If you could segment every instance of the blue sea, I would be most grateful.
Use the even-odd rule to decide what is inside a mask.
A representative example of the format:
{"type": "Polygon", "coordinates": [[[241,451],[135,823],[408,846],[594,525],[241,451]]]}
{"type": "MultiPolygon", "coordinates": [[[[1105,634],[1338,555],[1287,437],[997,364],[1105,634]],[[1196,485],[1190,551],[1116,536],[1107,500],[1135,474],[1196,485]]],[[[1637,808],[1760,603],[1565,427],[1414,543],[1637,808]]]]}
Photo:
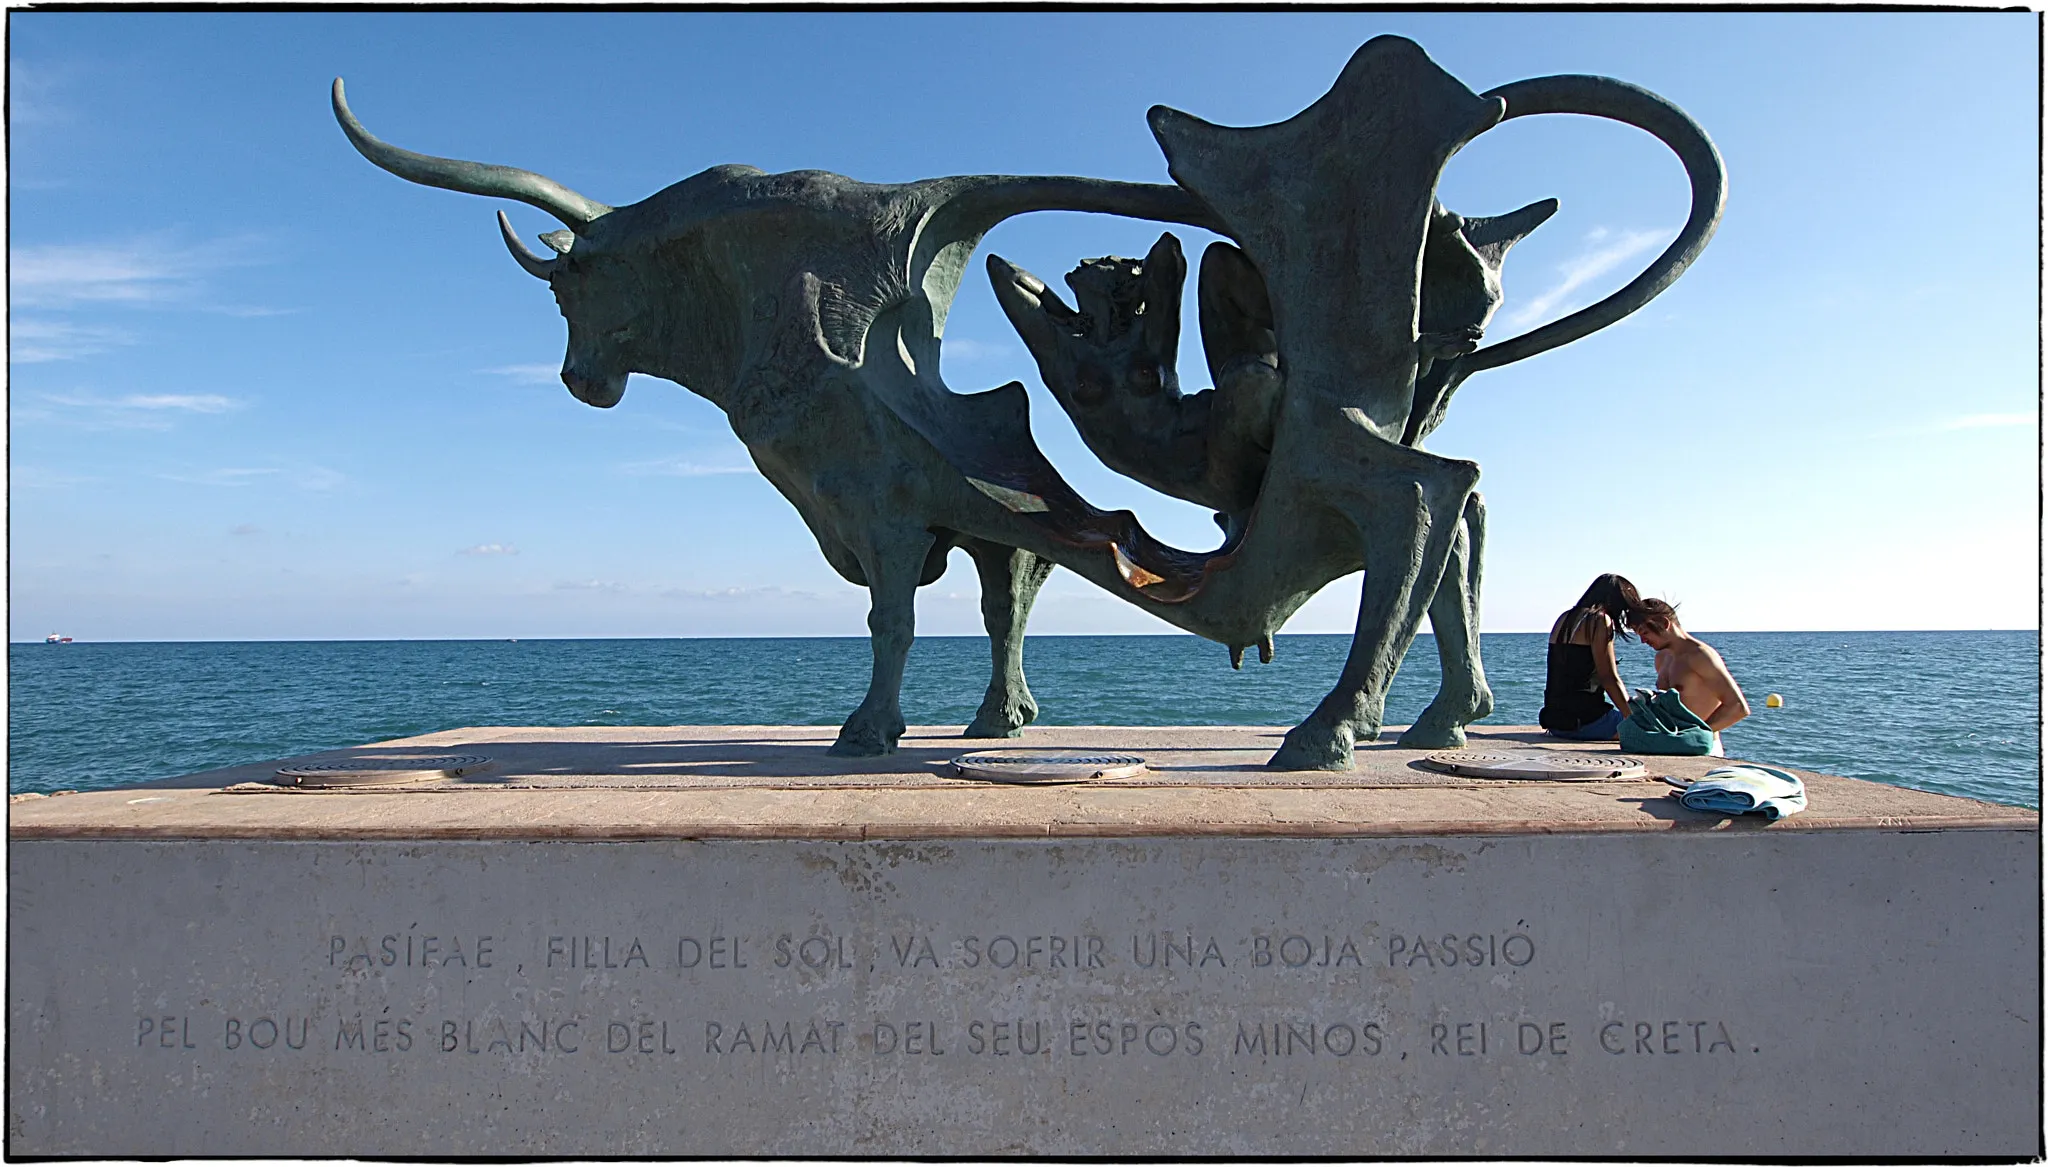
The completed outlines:
{"type": "MultiPolygon", "coordinates": [[[[865,693],[870,657],[865,638],[20,644],[9,646],[9,790],[87,790],[469,725],[838,724],[865,693]]],[[[1725,736],[1730,755],[2037,809],[2040,803],[2040,686],[2038,632],[1709,633],[1756,710],[1725,736]],[[1783,709],[1764,708],[1771,693],[1783,696],[1783,709]]],[[[1294,724],[1314,707],[1339,674],[1349,636],[1279,636],[1276,662],[1230,670],[1224,648],[1187,636],[1034,637],[1027,640],[1025,668],[1045,724],[1294,724]]],[[[903,692],[904,714],[911,724],[963,724],[973,716],[988,679],[986,639],[921,638],[914,647],[903,692]]],[[[1481,648],[1497,704],[1490,724],[1534,724],[1541,703],[1544,636],[1489,633],[1481,648]]],[[[1386,723],[1405,724],[1423,709],[1438,684],[1434,643],[1426,633],[1416,641],[1390,693],[1386,723]]],[[[1649,650],[1627,643],[1620,654],[1625,683],[1648,686],[1653,675],[1649,650]]]]}

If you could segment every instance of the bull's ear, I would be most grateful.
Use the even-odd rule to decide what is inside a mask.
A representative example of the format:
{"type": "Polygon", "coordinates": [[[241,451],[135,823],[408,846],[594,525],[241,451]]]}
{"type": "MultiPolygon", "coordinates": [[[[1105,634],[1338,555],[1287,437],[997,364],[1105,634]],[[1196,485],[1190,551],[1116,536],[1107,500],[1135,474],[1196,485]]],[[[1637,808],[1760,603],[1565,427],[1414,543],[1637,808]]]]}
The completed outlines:
{"type": "Polygon", "coordinates": [[[1559,207],[1558,200],[1553,198],[1539,201],[1504,215],[1484,218],[1466,218],[1461,229],[1468,243],[1497,268],[1508,249],[1552,216],[1559,207]]]}
{"type": "Polygon", "coordinates": [[[566,228],[538,235],[539,240],[558,254],[567,254],[572,248],[575,238],[574,233],[566,228]]]}

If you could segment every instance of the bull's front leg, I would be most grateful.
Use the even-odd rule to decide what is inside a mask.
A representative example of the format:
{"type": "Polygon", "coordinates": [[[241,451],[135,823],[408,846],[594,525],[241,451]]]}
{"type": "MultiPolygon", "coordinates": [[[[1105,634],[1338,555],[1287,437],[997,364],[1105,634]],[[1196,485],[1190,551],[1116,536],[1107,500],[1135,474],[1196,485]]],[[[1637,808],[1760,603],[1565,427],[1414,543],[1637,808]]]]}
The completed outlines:
{"type": "Polygon", "coordinates": [[[900,710],[900,691],[905,663],[914,638],[914,593],[936,537],[926,531],[905,531],[878,536],[858,552],[872,598],[869,619],[873,665],[870,685],[864,700],[844,724],[829,752],[837,756],[866,757],[893,753],[906,727],[900,710]]]}
{"type": "Polygon", "coordinates": [[[1478,630],[1479,602],[1486,509],[1479,493],[1469,496],[1442,578],[1428,612],[1438,651],[1442,678],[1436,697],[1399,740],[1403,748],[1456,749],[1466,745],[1465,726],[1492,713],[1493,699],[1481,666],[1478,630]]]}
{"type": "Polygon", "coordinates": [[[1344,491],[1341,510],[1359,532],[1366,571],[1353,644],[1338,683],[1307,719],[1290,731],[1268,766],[1284,770],[1350,770],[1355,742],[1377,739],[1388,689],[1441,582],[1466,502],[1478,478],[1478,466],[1469,462],[1447,459],[1366,436],[1365,477],[1344,491]]]}
{"type": "Polygon", "coordinates": [[[985,699],[964,736],[972,738],[1003,738],[1020,736],[1021,728],[1034,720],[1039,710],[1023,674],[1023,645],[1026,622],[1035,597],[1055,565],[1029,552],[978,540],[963,543],[975,563],[980,578],[982,614],[991,645],[992,673],[985,699]]]}

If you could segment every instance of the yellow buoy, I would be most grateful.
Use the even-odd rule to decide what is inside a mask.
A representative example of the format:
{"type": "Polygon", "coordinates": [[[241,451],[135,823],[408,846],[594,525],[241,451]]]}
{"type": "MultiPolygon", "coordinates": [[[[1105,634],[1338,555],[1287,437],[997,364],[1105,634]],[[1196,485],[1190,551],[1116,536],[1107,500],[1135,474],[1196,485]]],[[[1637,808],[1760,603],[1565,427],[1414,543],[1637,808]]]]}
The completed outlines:
{"type": "Polygon", "coordinates": [[[1784,701],[1780,694],[1772,693],[1767,695],[1765,702],[1766,707],[1775,709],[1783,707],[1784,701]]]}

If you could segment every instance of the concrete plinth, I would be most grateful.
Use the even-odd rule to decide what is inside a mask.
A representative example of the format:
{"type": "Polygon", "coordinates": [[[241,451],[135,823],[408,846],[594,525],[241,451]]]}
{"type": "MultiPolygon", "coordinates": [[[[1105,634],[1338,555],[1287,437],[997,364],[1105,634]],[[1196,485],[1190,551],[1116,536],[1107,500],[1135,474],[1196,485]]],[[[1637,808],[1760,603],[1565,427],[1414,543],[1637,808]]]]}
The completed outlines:
{"type": "MultiPolygon", "coordinates": [[[[725,728],[464,729],[318,757],[486,754],[492,767],[461,780],[317,793],[255,787],[278,763],[10,806],[9,1152],[20,1155],[654,1155],[2027,1156],[2041,1153],[2039,819],[2033,812],[1805,773],[1812,808],[1771,826],[1683,810],[1659,776],[1697,776],[1713,759],[1655,759],[1646,779],[1562,784],[1437,775],[1391,744],[1361,749],[1353,774],[1265,772],[1277,729],[1034,729],[1022,743],[1143,753],[1149,774],[1081,786],[1006,788],[945,777],[943,759],[986,744],[919,730],[895,757],[854,763],[825,756],[831,729],[725,728]]],[[[1534,730],[1480,730],[1473,745],[1546,747],[1534,730]]]]}

